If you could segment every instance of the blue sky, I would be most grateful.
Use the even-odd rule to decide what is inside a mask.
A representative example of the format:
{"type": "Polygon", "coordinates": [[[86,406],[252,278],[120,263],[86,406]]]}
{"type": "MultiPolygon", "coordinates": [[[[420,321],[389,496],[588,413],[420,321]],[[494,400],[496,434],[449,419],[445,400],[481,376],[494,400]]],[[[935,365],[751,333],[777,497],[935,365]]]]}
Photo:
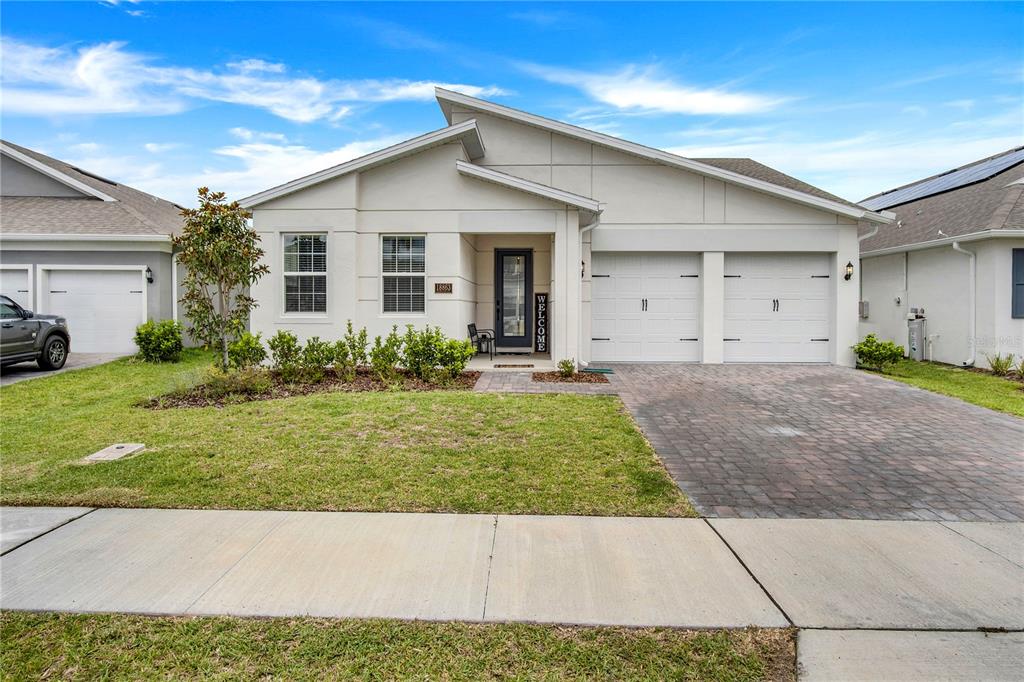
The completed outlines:
{"type": "Polygon", "coordinates": [[[203,183],[237,198],[444,125],[444,119],[431,95],[434,83],[688,156],[749,156],[847,198],[855,199],[1024,143],[1024,5],[984,3],[503,4],[183,3],[2,3],[2,136],[183,204],[193,204],[195,188],[203,183]]]}

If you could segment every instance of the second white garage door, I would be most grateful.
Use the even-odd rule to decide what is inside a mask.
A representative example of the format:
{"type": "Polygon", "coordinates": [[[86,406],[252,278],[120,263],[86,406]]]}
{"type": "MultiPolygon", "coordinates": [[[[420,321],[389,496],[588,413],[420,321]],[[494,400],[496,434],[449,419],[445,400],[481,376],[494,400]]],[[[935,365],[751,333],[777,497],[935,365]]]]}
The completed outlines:
{"type": "Polygon", "coordinates": [[[796,253],[776,254],[754,253],[729,253],[725,257],[724,361],[729,362],[829,362],[831,357],[832,282],[829,253],[796,253]]]}
{"type": "Polygon", "coordinates": [[[72,352],[133,353],[137,350],[133,340],[135,328],[145,320],[145,278],[140,270],[87,270],[56,269],[45,271],[43,291],[40,296],[41,309],[47,313],[62,315],[67,318],[72,341],[72,352]]]}
{"type": "Polygon", "coordinates": [[[592,257],[592,356],[595,361],[698,361],[700,350],[698,339],[699,315],[699,253],[607,253],[597,252],[592,257]]]}

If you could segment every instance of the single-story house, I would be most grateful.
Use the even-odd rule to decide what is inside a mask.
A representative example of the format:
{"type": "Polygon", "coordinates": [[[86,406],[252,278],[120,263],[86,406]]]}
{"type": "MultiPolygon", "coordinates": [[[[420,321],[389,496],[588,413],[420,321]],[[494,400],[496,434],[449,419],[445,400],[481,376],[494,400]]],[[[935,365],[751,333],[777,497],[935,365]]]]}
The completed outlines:
{"type": "Polygon", "coordinates": [[[908,316],[925,318],[922,351],[926,359],[957,365],[988,367],[988,355],[1013,353],[1018,359],[1024,356],[1024,147],[1020,147],[865,199],[861,204],[873,210],[887,210],[896,214],[897,221],[861,242],[862,310],[861,334],[872,333],[908,347],[908,316]]]}
{"type": "Polygon", "coordinates": [[[148,319],[177,319],[176,293],[177,271],[172,255],[171,235],[182,229],[181,208],[164,200],[7,141],[0,143],[0,291],[26,308],[42,313],[63,315],[68,319],[73,352],[133,353],[136,349],[133,340],[135,327],[148,319]]]}
{"type": "Polygon", "coordinates": [[[240,201],[252,211],[271,272],[251,289],[260,305],[251,316],[251,328],[268,336],[287,328],[302,337],[338,338],[349,319],[376,336],[396,325],[438,325],[450,336],[466,338],[468,324],[496,331],[498,351],[541,354],[580,362],[637,361],[855,363],[850,347],[858,335],[858,233],[891,218],[839,198],[749,159],[692,159],[439,88],[435,94],[448,126],[371,154],[263,191],[240,201]]]}

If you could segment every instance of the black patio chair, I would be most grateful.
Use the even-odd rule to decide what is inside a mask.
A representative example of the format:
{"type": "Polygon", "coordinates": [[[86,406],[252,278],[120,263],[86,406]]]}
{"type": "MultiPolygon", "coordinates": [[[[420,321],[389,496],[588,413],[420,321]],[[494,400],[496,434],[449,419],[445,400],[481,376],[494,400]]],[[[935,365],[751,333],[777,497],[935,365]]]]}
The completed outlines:
{"type": "Polygon", "coordinates": [[[477,349],[478,353],[488,352],[490,360],[494,360],[494,349],[495,331],[487,329],[478,330],[476,324],[470,323],[468,326],[468,332],[471,341],[477,349]]]}

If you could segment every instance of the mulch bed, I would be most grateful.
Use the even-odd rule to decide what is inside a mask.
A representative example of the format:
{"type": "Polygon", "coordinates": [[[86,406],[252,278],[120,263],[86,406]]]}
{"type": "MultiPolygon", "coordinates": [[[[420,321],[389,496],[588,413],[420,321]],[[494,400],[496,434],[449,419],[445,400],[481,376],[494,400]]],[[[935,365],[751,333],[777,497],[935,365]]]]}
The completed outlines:
{"type": "Polygon", "coordinates": [[[606,375],[602,374],[586,372],[578,372],[568,377],[563,377],[559,371],[550,371],[548,372],[534,372],[531,379],[536,382],[572,383],[591,384],[605,384],[610,383],[606,375]]]}
{"type": "Polygon", "coordinates": [[[418,379],[405,371],[401,372],[400,382],[396,384],[385,384],[369,369],[359,368],[353,381],[347,382],[333,372],[328,372],[323,381],[316,383],[286,383],[273,372],[267,372],[273,378],[273,385],[268,391],[253,393],[232,393],[225,395],[210,395],[205,384],[199,384],[185,391],[171,393],[141,401],[138,405],[151,409],[160,409],[223,406],[256,401],[277,399],[321,393],[338,392],[430,391],[445,390],[472,390],[480,376],[479,371],[464,371],[449,384],[433,384],[418,379]]]}

